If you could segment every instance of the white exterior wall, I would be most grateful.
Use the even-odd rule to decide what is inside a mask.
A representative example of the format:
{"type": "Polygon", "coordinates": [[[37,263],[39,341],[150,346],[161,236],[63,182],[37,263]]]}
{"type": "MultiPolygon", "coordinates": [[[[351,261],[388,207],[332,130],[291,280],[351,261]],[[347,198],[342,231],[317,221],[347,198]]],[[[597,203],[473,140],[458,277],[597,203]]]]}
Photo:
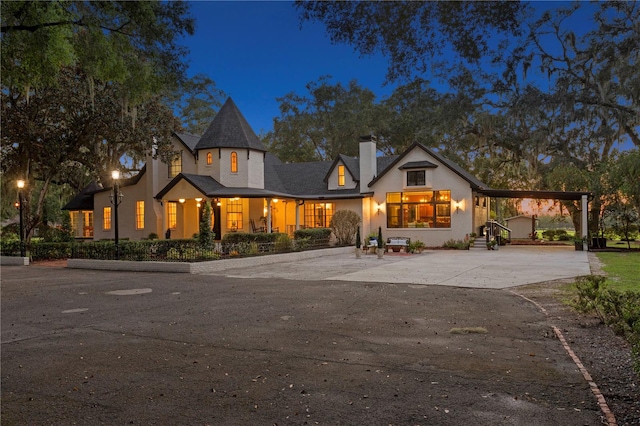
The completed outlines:
{"type": "Polygon", "coordinates": [[[479,201],[477,207],[475,204],[475,194],[473,198],[474,208],[474,215],[473,228],[471,232],[475,232],[478,237],[480,236],[480,227],[485,225],[488,220],[488,215],[489,197],[479,196],[479,201]]]}
{"type": "Polygon", "coordinates": [[[217,164],[219,165],[218,154],[218,149],[208,149],[204,150],[198,150],[197,169],[197,174],[202,175],[206,175],[211,176],[217,179],[214,175],[214,171],[217,164]],[[212,160],[212,164],[208,165],[207,162],[207,154],[211,152],[212,160]]]}
{"type": "MultiPolygon", "coordinates": [[[[152,184],[150,181],[150,175],[147,168],[147,172],[143,175],[137,185],[127,186],[121,186],[120,189],[123,195],[122,201],[118,207],[119,225],[119,238],[124,239],[139,240],[147,237],[151,233],[155,233],[159,236],[163,235],[162,229],[158,229],[158,223],[162,223],[162,217],[158,217],[158,210],[156,204],[160,203],[153,198],[153,193],[147,190],[147,186],[152,184]],[[144,228],[136,229],[136,201],[144,201],[144,228]]],[[[111,203],[109,197],[113,192],[113,189],[101,192],[94,194],[94,240],[111,239],[115,239],[115,208],[111,203]],[[110,230],[103,230],[103,208],[110,206],[112,211],[112,221],[110,230]]]]}
{"type": "Polygon", "coordinates": [[[356,187],[357,183],[347,168],[342,162],[338,162],[334,168],[328,179],[328,190],[345,189],[352,189],[356,187]],[[340,165],[344,166],[345,170],[345,186],[338,186],[338,175],[339,177],[338,169],[340,165]]]}
{"type": "Polygon", "coordinates": [[[264,160],[265,154],[262,152],[253,150],[249,150],[249,157],[247,165],[248,179],[248,187],[255,188],[264,189],[264,160]]]}
{"type": "Polygon", "coordinates": [[[360,178],[360,192],[362,193],[371,191],[368,185],[375,176],[377,176],[377,162],[376,155],[377,147],[375,142],[371,141],[363,141],[359,143],[359,156],[360,178]]]}
{"type": "Polygon", "coordinates": [[[430,156],[421,149],[416,147],[378,181],[374,185],[371,189],[375,191],[370,210],[370,227],[371,231],[377,231],[378,227],[382,227],[383,236],[385,240],[390,237],[406,237],[424,242],[428,246],[440,246],[449,239],[464,240],[465,236],[472,232],[473,218],[472,192],[469,183],[447,167],[430,156]],[[450,190],[452,203],[451,212],[451,228],[387,228],[386,215],[386,192],[405,192],[409,190],[417,191],[438,190],[450,190]],[[437,165],[432,174],[432,186],[423,186],[406,188],[406,171],[397,169],[405,163],[415,161],[429,161],[437,165]],[[461,201],[461,209],[457,212],[453,204],[454,200],[461,201]],[[377,207],[380,207],[381,214],[377,214],[377,207]]]}

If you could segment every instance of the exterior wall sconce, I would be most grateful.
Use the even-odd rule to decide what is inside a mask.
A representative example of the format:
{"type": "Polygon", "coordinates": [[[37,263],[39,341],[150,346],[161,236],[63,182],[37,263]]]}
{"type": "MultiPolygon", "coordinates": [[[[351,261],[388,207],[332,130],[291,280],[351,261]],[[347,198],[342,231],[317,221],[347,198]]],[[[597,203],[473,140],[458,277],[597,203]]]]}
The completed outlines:
{"type": "Polygon", "coordinates": [[[455,212],[458,213],[462,210],[463,212],[464,210],[464,200],[453,200],[452,203],[452,207],[455,208],[455,212]]]}
{"type": "Polygon", "coordinates": [[[384,204],[382,203],[376,203],[376,214],[379,215],[382,213],[383,213],[384,208],[383,207],[384,204]]]}
{"type": "Polygon", "coordinates": [[[195,198],[195,200],[197,203],[197,207],[200,208],[201,206],[201,202],[203,198],[199,197],[197,198],[195,198]]]}

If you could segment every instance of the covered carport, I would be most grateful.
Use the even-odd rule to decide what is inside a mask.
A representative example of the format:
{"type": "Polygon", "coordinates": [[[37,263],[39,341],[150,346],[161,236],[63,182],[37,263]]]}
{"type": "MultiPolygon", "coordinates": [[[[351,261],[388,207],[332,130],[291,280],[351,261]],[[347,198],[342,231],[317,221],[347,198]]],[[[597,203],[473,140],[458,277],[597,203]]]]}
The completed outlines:
{"type": "MultiPolygon", "coordinates": [[[[592,195],[590,192],[576,191],[562,191],[540,190],[519,190],[497,189],[479,189],[476,193],[492,198],[501,198],[522,199],[580,201],[580,228],[579,233],[585,245],[587,245],[588,227],[588,202],[592,195]]],[[[489,210],[486,212],[489,214],[489,210]]]]}

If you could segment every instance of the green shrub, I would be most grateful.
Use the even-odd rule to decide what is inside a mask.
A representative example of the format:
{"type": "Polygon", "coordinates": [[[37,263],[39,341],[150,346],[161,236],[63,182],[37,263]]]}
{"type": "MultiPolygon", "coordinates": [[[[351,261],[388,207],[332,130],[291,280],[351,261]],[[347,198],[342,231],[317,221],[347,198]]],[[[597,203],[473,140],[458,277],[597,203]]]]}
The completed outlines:
{"type": "Polygon", "coordinates": [[[297,240],[303,238],[308,238],[310,246],[314,246],[323,245],[328,246],[332,230],[328,228],[308,228],[306,229],[299,229],[294,232],[294,239],[297,240]]]}
{"type": "Polygon", "coordinates": [[[278,237],[275,243],[275,248],[276,252],[286,252],[291,251],[292,247],[292,242],[289,236],[285,233],[280,233],[282,234],[278,234],[278,237]]]}
{"type": "Polygon", "coordinates": [[[338,210],[333,214],[330,225],[336,238],[338,245],[351,245],[353,241],[358,225],[361,221],[360,216],[352,210],[338,210]]]}
{"type": "Polygon", "coordinates": [[[469,249],[471,243],[460,240],[449,239],[451,240],[446,241],[443,245],[444,248],[461,250],[465,250],[469,249]]]}
{"type": "Polygon", "coordinates": [[[544,230],[542,234],[544,238],[550,241],[553,241],[556,234],[556,231],[554,230],[544,230]]]}
{"type": "Polygon", "coordinates": [[[564,234],[560,234],[556,237],[558,237],[558,241],[572,241],[573,239],[573,237],[566,233],[566,230],[564,234]]]}

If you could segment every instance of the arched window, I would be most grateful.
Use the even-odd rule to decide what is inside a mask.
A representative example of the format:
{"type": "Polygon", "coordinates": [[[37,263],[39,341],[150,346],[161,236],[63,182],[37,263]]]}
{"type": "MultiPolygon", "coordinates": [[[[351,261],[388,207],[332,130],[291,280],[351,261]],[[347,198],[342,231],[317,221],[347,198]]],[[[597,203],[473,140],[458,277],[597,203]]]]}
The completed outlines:
{"type": "Polygon", "coordinates": [[[209,165],[213,164],[212,163],[212,154],[213,153],[209,152],[207,154],[206,164],[209,165]]]}
{"type": "Polygon", "coordinates": [[[232,151],[230,159],[231,161],[231,172],[233,173],[237,173],[238,171],[238,166],[237,153],[232,151]]]}

